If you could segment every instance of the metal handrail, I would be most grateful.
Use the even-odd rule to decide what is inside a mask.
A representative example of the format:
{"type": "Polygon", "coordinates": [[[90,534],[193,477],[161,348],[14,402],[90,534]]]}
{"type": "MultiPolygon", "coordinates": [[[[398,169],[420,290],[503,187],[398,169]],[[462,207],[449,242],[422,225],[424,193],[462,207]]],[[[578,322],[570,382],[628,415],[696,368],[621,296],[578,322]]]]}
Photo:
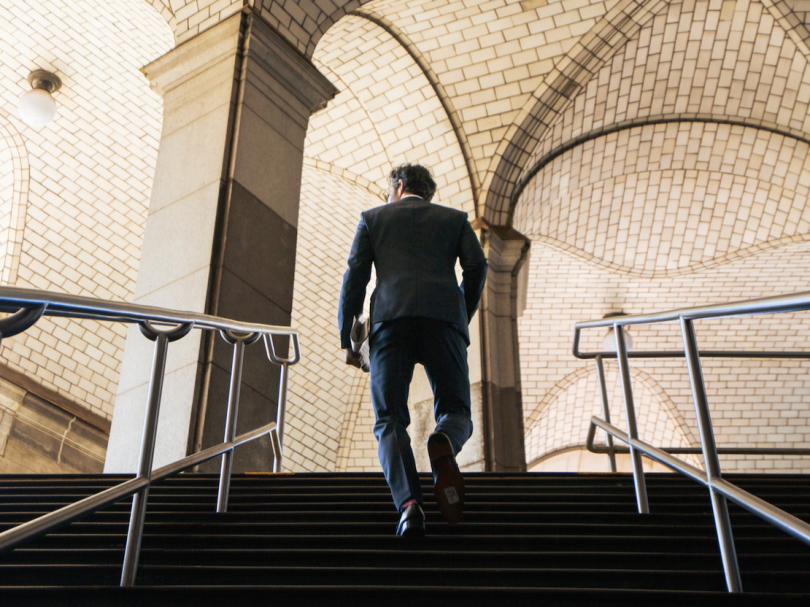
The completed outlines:
{"type": "Polygon", "coordinates": [[[43,316],[51,316],[114,322],[137,323],[142,334],[155,343],[137,476],[106,490],[0,533],[0,552],[10,550],[28,541],[59,528],[115,502],[134,495],[127,537],[121,581],[122,586],[134,585],[137,572],[148,494],[151,483],[171,476],[218,456],[222,456],[216,512],[227,511],[234,448],[266,434],[270,434],[274,455],[274,472],[281,471],[283,430],[289,367],[300,360],[300,346],[297,331],[292,328],[241,322],[208,315],[13,287],[0,287],[0,312],[14,312],[10,317],[0,320],[0,339],[18,334],[30,328],[43,316]],[[169,343],[182,338],[193,329],[218,331],[225,341],[234,347],[224,441],[221,443],[156,470],[152,467],[167,353],[169,343]],[[260,340],[264,342],[269,361],[280,367],[280,377],[276,421],[236,437],[235,432],[245,347],[260,340]],[[274,337],[286,337],[292,342],[293,355],[285,359],[277,355],[274,337]]]}
{"type": "Polygon", "coordinates": [[[798,293],[747,300],[729,303],[678,309],[658,313],[620,316],[614,316],[597,320],[580,322],[575,325],[577,331],[589,328],[605,327],[648,324],[657,324],[669,322],[679,322],[681,318],[688,320],[699,320],[713,318],[723,318],[789,312],[798,312],[810,309],[810,291],[798,293]]]}
{"type": "Polygon", "coordinates": [[[194,312],[182,311],[122,302],[100,300],[94,298],[13,287],[0,287],[0,312],[16,311],[22,308],[34,308],[45,305],[44,316],[56,316],[125,322],[131,323],[149,321],[153,323],[174,324],[193,323],[196,328],[214,330],[229,330],[239,332],[256,332],[281,336],[297,336],[298,332],[294,328],[243,322],[194,312]]]}
{"type": "Polygon", "coordinates": [[[810,455],[810,449],[718,448],[714,438],[700,357],[746,358],[810,358],[810,352],[721,350],[699,351],[693,322],[697,320],[804,311],[810,310],[810,291],[792,294],[716,305],[682,309],[652,314],[617,316],[575,324],[572,350],[575,358],[595,359],[604,419],[592,416],[586,446],[592,452],[609,454],[612,472],[616,470],[615,452],[630,453],[638,509],[639,513],[649,513],[649,505],[641,458],[642,454],[709,488],[725,577],[729,592],[742,592],[742,585],[727,505],[730,500],[810,546],[810,524],[803,521],[723,479],[718,454],[810,455]],[[669,358],[686,357],[701,446],[699,450],[695,448],[657,448],[639,439],[637,429],[629,366],[629,358],[669,358]],[[678,322],[684,346],[683,351],[664,350],[658,351],[627,352],[624,326],[678,322]],[[604,358],[617,358],[628,429],[625,433],[611,424],[603,363],[604,358]],[[582,352],[579,347],[582,330],[602,327],[613,329],[617,352],[582,352]],[[672,455],[674,453],[702,453],[706,470],[701,470],[672,455]],[[595,432],[598,427],[607,433],[607,446],[601,448],[594,445],[595,432]],[[613,437],[628,444],[627,450],[613,446],[613,437]]]}

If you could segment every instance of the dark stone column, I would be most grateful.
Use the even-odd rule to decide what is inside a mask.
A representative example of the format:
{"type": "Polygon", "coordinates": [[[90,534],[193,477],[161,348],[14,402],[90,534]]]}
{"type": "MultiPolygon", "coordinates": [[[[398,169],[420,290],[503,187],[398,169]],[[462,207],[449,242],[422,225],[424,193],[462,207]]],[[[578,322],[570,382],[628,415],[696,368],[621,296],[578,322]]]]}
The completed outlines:
{"type": "MultiPolygon", "coordinates": [[[[164,98],[164,124],[135,297],[137,303],[189,310],[264,324],[290,325],[303,149],[309,117],[334,97],[336,89],[312,64],[248,9],[189,40],[142,70],[164,98]]],[[[157,467],[223,440],[232,348],[217,335],[193,333],[170,347],[155,461],[157,467]]],[[[108,454],[107,471],[132,470],[137,460],[136,439],[143,415],[151,351],[135,330],[128,335],[108,454]]],[[[260,342],[247,348],[236,434],[274,420],[279,371],[267,359],[260,342]]],[[[234,471],[259,471],[273,468],[270,441],[261,439],[236,450],[234,471]]]]}
{"type": "Polygon", "coordinates": [[[488,276],[479,311],[482,366],[481,372],[484,427],[484,448],[487,471],[522,471],[526,469],[517,326],[518,314],[522,312],[519,295],[519,281],[521,270],[527,262],[530,242],[526,237],[509,227],[491,226],[479,218],[473,225],[477,229],[488,261],[488,276]]]}

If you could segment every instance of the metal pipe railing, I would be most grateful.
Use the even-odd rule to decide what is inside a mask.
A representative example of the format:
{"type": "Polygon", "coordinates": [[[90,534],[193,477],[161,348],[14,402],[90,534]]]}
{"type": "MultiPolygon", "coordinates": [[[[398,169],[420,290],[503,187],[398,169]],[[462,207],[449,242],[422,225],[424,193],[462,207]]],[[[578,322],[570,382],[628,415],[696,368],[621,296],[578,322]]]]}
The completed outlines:
{"type": "Polygon", "coordinates": [[[89,497],[17,526],[0,534],[0,552],[12,549],[27,542],[64,526],[100,509],[129,497],[150,484],[172,476],[225,453],[240,445],[247,443],[265,434],[274,434],[276,428],[275,421],[239,436],[232,442],[219,444],[153,471],[148,478],[134,478],[89,497]]]}
{"type": "Polygon", "coordinates": [[[727,504],[724,496],[718,493],[711,485],[712,479],[720,478],[720,463],[713,431],[697,344],[697,340],[692,320],[681,316],[680,324],[697,421],[699,434],[713,511],[725,576],[729,592],[742,592],[742,586],[727,504]]]}
{"type": "MultiPolygon", "coordinates": [[[[0,287],[0,312],[14,312],[23,308],[36,308],[45,305],[44,316],[52,316],[136,323],[144,321],[155,323],[173,325],[192,323],[195,328],[220,331],[229,330],[245,333],[259,332],[263,335],[270,334],[281,336],[297,336],[298,332],[290,327],[276,326],[244,322],[193,312],[181,311],[121,302],[107,301],[86,297],[13,287],[0,287]]],[[[0,334],[6,336],[0,328],[0,334]]]]}
{"type": "MultiPolygon", "coordinates": [[[[727,498],[806,544],[810,545],[810,524],[786,512],[721,478],[708,479],[704,471],[673,456],[666,450],[654,447],[641,440],[632,440],[634,448],[656,461],[708,488],[713,487],[727,498]]],[[[630,442],[626,433],[616,427],[594,416],[591,421],[587,443],[588,450],[592,450],[596,427],[625,442],[630,442]]],[[[616,452],[623,452],[619,448],[616,452]]]]}
{"type": "MultiPolygon", "coordinates": [[[[626,419],[628,426],[628,434],[631,439],[638,439],[631,377],[623,326],[614,324],[614,333],[619,364],[620,375],[622,383],[626,419]]],[[[639,513],[644,514],[649,513],[649,506],[645,478],[643,474],[643,465],[640,453],[635,450],[630,441],[630,452],[637,503],[639,513]]]]}
{"type": "Polygon", "coordinates": [[[137,475],[133,479],[6,531],[0,534],[0,552],[12,549],[39,536],[51,532],[102,508],[131,496],[133,500],[122,571],[121,586],[134,586],[137,571],[150,483],[179,473],[217,456],[222,456],[221,470],[216,511],[221,513],[227,510],[232,464],[232,452],[235,447],[270,433],[274,453],[273,472],[280,472],[282,463],[282,436],[289,366],[300,361],[300,348],[297,332],[291,328],[240,322],[207,315],[18,288],[0,287],[0,311],[15,313],[0,321],[0,339],[18,334],[33,326],[43,315],[102,321],[137,323],[142,334],[155,343],[137,475]],[[222,443],[156,470],[152,470],[163,384],[169,343],[187,335],[193,328],[219,331],[224,340],[234,346],[225,435],[222,443]],[[280,382],[276,421],[237,437],[235,433],[245,347],[263,338],[269,360],[280,367],[280,382]],[[281,337],[292,342],[294,354],[289,358],[277,357],[273,337],[281,337]]]}
{"type": "MultiPolygon", "coordinates": [[[[253,343],[259,339],[259,334],[250,334],[238,335],[229,330],[221,332],[223,339],[233,345],[233,356],[224,437],[223,442],[233,442],[235,435],[239,400],[241,389],[241,380],[245,346],[253,343]]],[[[217,513],[227,512],[233,456],[232,451],[227,451],[222,458],[217,504],[217,513]]]]}
{"type": "MultiPolygon", "coordinates": [[[[605,374],[603,360],[601,356],[597,356],[595,360],[597,376],[600,389],[600,400],[602,408],[602,414],[604,419],[607,423],[611,422],[608,396],[605,378],[605,374]]],[[[617,469],[613,439],[613,435],[606,434],[607,453],[609,458],[610,471],[615,473],[617,469]]]]}
{"type": "Polygon", "coordinates": [[[270,360],[281,368],[280,375],[279,392],[276,423],[277,427],[277,432],[271,436],[274,453],[275,455],[273,472],[277,473],[281,472],[281,464],[283,453],[283,445],[284,427],[289,366],[297,363],[300,359],[300,349],[297,338],[293,340],[294,352],[292,358],[282,358],[277,355],[272,335],[265,335],[264,338],[265,349],[270,360]]]}
{"type": "Polygon", "coordinates": [[[595,359],[604,420],[592,416],[586,446],[592,452],[609,454],[611,470],[615,472],[615,454],[625,452],[632,456],[633,476],[639,513],[649,512],[648,500],[641,459],[641,453],[705,486],[709,489],[728,592],[742,592],[742,585],[727,504],[730,500],[800,540],[810,545],[810,525],[721,478],[720,454],[810,455],[810,449],[734,448],[718,448],[715,441],[700,357],[745,358],[810,359],[810,352],[782,351],[699,350],[693,322],[702,319],[736,317],[810,310],[810,292],[794,294],[651,314],[611,317],[593,321],[576,323],[572,348],[574,356],[581,359],[595,359]],[[685,357],[689,375],[701,448],[657,448],[638,439],[630,374],[629,359],[670,358],[685,357]],[[672,350],[627,352],[623,327],[634,325],[670,323],[678,322],[683,343],[683,351],[672,350]],[[605,375],[603,362],[604,358],[617,358],[627,420],[628,432],[623,432],[610,423],[605,375]],[[616,352],[581,352],[580,347],[581,331],[595,328],[611,328],[616,341],[616,352]],[[705,471],[674,457],[673,453],[702,453],[705,471]],[[606,447],[597,447],[594,443],[596,428],[604,430],[607,436],[606,447]],[[611,440],[615,437],[626,443],[628,449],[616,448],[611,440]]]}

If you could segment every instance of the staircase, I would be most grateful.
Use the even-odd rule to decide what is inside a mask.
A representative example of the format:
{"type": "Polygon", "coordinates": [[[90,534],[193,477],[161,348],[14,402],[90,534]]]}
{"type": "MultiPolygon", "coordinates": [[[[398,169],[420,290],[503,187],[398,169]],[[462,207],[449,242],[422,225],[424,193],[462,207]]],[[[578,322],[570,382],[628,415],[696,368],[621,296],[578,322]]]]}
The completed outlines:
{"type": "MultiPolygon", "coordinates": [[[[131,499],[125,501],[0,557],[0,605],[17,605],[239,605],[373,606],[404,605],[558,605],[573,606],[612,605],[693,606],[700,605],[810,605],[810,548],[732,505],[732,520],[745,594],[727,594],[707,491],[677,475],[647,474],[651,515],[637,515],[631,476],[620,474],[467,474],[467,504],[462,524],[446,526],[433,503],[431,479],[424,475],[428,537],[419,540],[394,537],[397,520],[384,479],[378,474],[234,475],[228,514],[215,515],[217,477],[187,473],[152,486],[136,588],[118,588],[131,499]]],[[[97,492],[130,477],[82,476],[0,476],[0,531],[97,492]]],[[[810,477],[787,475],[727,475],[728,480],[803,519],[810,520],[810,477]]]]}

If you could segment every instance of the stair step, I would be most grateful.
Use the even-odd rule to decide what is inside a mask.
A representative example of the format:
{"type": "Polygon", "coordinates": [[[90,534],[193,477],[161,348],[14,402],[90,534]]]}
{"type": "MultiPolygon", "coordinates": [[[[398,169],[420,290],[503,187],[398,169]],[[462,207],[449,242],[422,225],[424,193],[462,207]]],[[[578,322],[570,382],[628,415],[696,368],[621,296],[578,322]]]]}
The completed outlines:
{"type": "MultiPolygon", "coordinates": [[[[305,566],[324,567],[334,563],[349,562],[354,566],[370,567],[385,564],[399,564],[403,567],[441,568],[451,561],[458,567],[471,568],[505,567],[512,568],[528,567],[557,568],[566,567],[616,569],[682,569],[697,571],[704,569],[721,571],[721,560],[716,550],[707,553],[590,551],[543,551],[451,550],[440,544],[434,544],[432,549],[418,546],[391,544],[388,549],[364,549],[353,547],[325,549],[317,545],[290,549],[262,548],[144,548],[141,553],[141,564],[154,566],[182,564],[186,566],[206,565],[251,566],[258,564],[266,566],[305,566]]],[[[123,548],[90,548],[77,547],[67,549],[20,548],[13,555],[0,555],[0,564],[122,564],[123,548]]],[[[806,571],[810,568],[810,554],[795,555],[774,553],[747,554],[737,553],[741,570],[806,571]]]]}
{"type": "MultiPolygon", "coordinates": [[[[292,604],[324,605],[327,597],[342,597],[351,605],[392,605],[392,589],[397,589],[396,605],[438,600],[454,606],[462,596],[475,606],[488,597],[499,605],[612,605],[640,605],[644,596],[657,607],[703,601],[713,606],[728,603],[708,490],[674,474],[646,475],[652,514],[637,514],[632,477],[625,474],[466,474],[467,500],[463,522],[452,527],[442,521],[432,497],[432,478],[422,475],[428,536],[419,540],[394,537],[397,518],[386,483],[380,474],[234,475],[228,513],[215,514],[218,475],[184,474],[151,486],[136,589],[118,589],[131,503],[129,498],[0,556],[0,578],[4,607],[27,598],[34,604],[87,604],[93,595],[106,604],[186,604],[188,596],[207,603],[217,595],[243,606],[296,595],[292,604]],[[62,588],[62,603],[53,592],[62,588]],[[186,591],[181,599],[172,588],[186,591]]],[[[810,601],[810,548],[734,505],[730,507],[732,528],[745,589],[769,604],[786,604],[798,597],[810,601]]],[[[17,476],[0,477],[0,531],[126,481],[127,475],[17,476]]],[[[801,518],[810,521],[810,478],[797,475],[729,476],[725,478],[801,518]]]]}
{"type": "MultiPolygon", "coordinates": [[[[585,524],[592,526],[629,527],[646,529],[672,528],[686,526],[694,533],[714,534],[715,529],[711,513],[688,514],[684,513],[640,515],[634,512],[614,513],[597,512],[587,513],[587,523],[583,522],[584,513],[575,511],[561,512],[525,512],[476,511],[471,509],[465,512],[462,524],[491,526],[514,525],[524,526],[553,525],[564,531],[571,527],[581,528],[585,524]]],[[[232,511],[217,515],[210,506],[202,511],[149,511],[146,518],[146,526],[159,525],[165,528],[173,524],[187,525],[190,515],[194,517],[194,525],[221,526],[236,530],[247,524],[260,531],[264,526],[276,527],[280,525],[385,525],[397,520],[396,514],[390,511],[312,510],[248,512],[232,511]]],[[[738,536],[753,534],[769,536],[781,533],[768,523],[749,513],[736,513],[731,515],[732,524],[738,536]]],[[[109,528],[128,525],[130,512],[125,510],[99,512],[88,516],[74,525],[103,525],[109,528]]],[[[0,531],[35,518],[36,511],[0,513],[0,531]]],[[[436,509],[428,507],[426,513],[427,523],[441,523],[443,519],[436,509]]],[[[806,518],[806,513],[795,513],[801,518],[806,518]]]]}
{"type": "Polygon", "coordinates": [[[381,605],[395,605],[399,607],[423,607],[428,602],[435,602],[445,607],[468,607],[472,605],[507,605],[511,607],[595,607],[643,607],[651,605],[658,607],[758,607],[777,604],[781,607],[806,606],[807,594],[779,594],[748,592],[734,596],[724,591],[707,592],[699,591],[543,588],[499,588],[483,587],[469,588],[386,586],[349,586],[308,585],[298,586],[286,584],[270,587],[194,586],[161,586],[120,588],[108,586],[95,586],[20,588],[3,588],[4,607],[85,607],[89,605],[114,605],[118,607],[198,607],[202,604],[226,602],[244,607],[265,607],[269,604],[278,604],[287,607],[333,607],[337,605],[351,605],[355,607],[377,607],[381,605]]]}

